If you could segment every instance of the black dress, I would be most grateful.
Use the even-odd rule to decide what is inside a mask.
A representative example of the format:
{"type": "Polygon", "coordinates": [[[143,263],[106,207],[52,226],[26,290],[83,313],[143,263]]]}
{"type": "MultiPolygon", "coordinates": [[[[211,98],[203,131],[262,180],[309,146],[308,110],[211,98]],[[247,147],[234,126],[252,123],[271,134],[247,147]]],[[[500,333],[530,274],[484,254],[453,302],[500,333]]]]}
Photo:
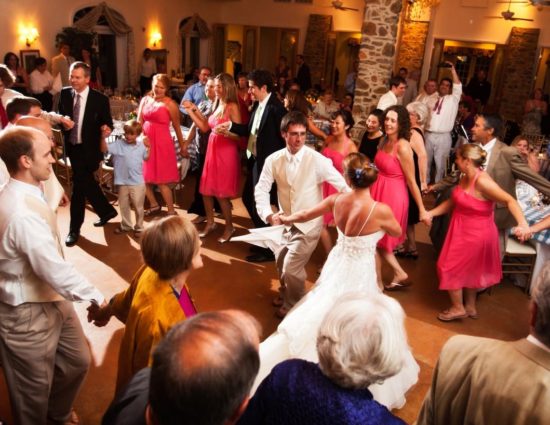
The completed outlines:
{"type": "Polygon", "coordinates": [[[380,140],[384,137],[384,135],[374,138],[370,139],[367,132],[365,132],[358,150],[361,153],[368,157],[373,164],[377,151],[380,140]]]}
{"type": "MultiPolygon", "coordinates": [[[[408,189],[409,200],[408,219],[408,225],[412,225],[416,224],[420,221],[419,216],[419,210],[410,190],[408,189]]],[[[413,151],[413,158],[415,170],[415,181],[420,189],[420,175],[418,163],[418,158],[417,154],[413,151]]],[[[410,130],[417,132],[422,138],[424,145],[425,143],[424,136],[422,130],[417,128],[413,128],[410,130]]]]}

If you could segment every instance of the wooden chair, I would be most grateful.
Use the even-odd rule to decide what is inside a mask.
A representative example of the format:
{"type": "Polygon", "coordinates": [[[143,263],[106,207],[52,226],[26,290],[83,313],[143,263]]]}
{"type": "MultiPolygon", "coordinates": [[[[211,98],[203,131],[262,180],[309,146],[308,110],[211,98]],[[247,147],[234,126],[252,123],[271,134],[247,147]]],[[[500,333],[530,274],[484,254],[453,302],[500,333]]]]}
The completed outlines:
{"type": "Polygon", "coordinates": [[[72,170],[70,160],[66,155],[63,134],[61,130],[56,129],[52,129],[54,140],[53,154],[55,161],[54,170],[59,180],[64,181],[69,193],[71,192],[71,178],[72,170]]]}
{"type": "Polygon", "coordinates": [[[518,274],[526,276],[526,281],[525,292],[528,293],[530,289],[531,280],[536,258],[536,251],[534,247],[527,243],[520,243],[511,237],[507,239],[504,256],[502,263],[502,269],[503,275],[509,275],[518,274]]]}

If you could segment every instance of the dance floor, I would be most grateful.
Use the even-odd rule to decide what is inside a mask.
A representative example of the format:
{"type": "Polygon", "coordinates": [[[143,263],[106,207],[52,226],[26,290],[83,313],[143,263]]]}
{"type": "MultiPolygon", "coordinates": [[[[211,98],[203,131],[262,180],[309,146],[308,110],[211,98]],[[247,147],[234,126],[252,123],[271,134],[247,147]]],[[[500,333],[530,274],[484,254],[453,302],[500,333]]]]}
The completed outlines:
{"type": "MultiPolygon", "coordinates": [[[[510,340],[518,339],[528,334],[528,296],[506,281],[494,288],[491,294],[480,295],[478,308],[479,320],[467,319],[445,324],[437,320],[436,314],[448,305],[447,295],[437,289],[434,252],[428,238],[426,228],[421,224],[416,227],[420,256],[418,260],[407,259],[400,261],[414,283],[411,287],[389,294],[401,303],[407,314],[406,324],[409,342],[414,356],[421,367],[419,382],[408,392],[406,406],[393,412],[410,424],[414,422],[430,383],[433,370],[441,348],[448,338],[458,333],[510,340]]],[[[256,317],[263,326],[263,337],[269,336],[279,322],[270,301],[275,297],[278,284],[274,263],[251,264],[244,260],[249,248],[246,244],[234,242],[221,245],[216,241],[224,230],[219,227],[202,242],[204,266],[190,277],[189,286],[199,311],[233,308],[246,310],[256,317]]],[[[97,216],[88,210],[78,246],[65,249],[66,258],[109,298],[125,288],[140,264],[139,246],[135,239],[127,235],[113,234],[119,222],[118,217],[102,229],[91,226],[97,216]]],[[[113,395],[119,348],[123,330],[121,323],[114,319],[104,328],[97,328],[86,322],[86,303],[75,304],[90,346],[93,361],[85,382],[74,406],[84,425],[98,424],[113,395]]],[[[237,235],[245,234],[251,223],[241,202],[238,198],[233,201],[237,235]]],[[[319,246],[307,267],[309,286],[316,280],[318,271],[323,262],[322,250],[319,246]]],[[[12,424],[3,377],[0,375],[0,417],[12,424]]],[[[185,188],[177,195],[181,205],[186,206],[191,202],[193,179],[187,179],[185,188]]],[[[68,208],[60,208],[58,212],[59,226],[63,239],[67,233],[69,221],[68,208]]],[[[389,269],[383,269],[386,283],[392,277],[389,269]]],[[[180,208],[178,212],[183,215],[186,211],[180,208]]]]}

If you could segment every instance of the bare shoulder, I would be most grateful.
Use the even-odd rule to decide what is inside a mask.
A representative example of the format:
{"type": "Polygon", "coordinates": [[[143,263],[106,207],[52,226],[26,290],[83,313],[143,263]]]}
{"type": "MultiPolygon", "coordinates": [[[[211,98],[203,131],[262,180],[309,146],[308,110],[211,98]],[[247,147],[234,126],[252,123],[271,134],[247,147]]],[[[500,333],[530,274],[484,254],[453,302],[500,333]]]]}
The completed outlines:
{"type": "Polygon", "coordinates": [[[411,152],[411,148],[410,144],[408,140],[401,138],[403,139],[399,139],[397,143],[397,152],[401,154],[406,154],[411,152]]]}

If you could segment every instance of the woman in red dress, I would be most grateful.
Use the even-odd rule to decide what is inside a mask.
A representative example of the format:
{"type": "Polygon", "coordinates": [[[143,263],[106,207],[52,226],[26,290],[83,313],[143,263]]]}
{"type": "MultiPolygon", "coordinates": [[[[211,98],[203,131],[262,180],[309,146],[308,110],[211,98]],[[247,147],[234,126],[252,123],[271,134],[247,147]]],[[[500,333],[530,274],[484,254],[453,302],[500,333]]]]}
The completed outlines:
{"type": "Polygon", "coordinates": [[[208,120],[208,125],[212,130],[209,137],[203,173],[200,184],[200,192],[203,196],[207,223],[200,236],[204,237],[217,227],[214,221],[214,197],[218,200],[225,220],[225,230],[218,242],[223,243],[229,241],[235,230],[233,226],[230,199],[239,196],[240,162],[239,146],[241,138],[231,133],[227,135],[216,133],[215,129],[218,124],[229,121],[236,123],[242,123],[240,109],[238,102],[236,85],[232,77],[225,72],[216,76],[214,86],[217,98],[216,103],[213,107],[214,111],[208,120]]]}
{"type": "Polygon", "coordinates": [[[468,317],[477,318],[476,295],[479,290],[499,283],[502,277],[502,271],[497,227],[494,222],[494,206],[496,202],[506,205],[518,223],[518,229],[524,229],[528,234],[528,225],[516,200],[498,186],[490,176],[481,169],[486,160],[487,153],[478,145],[466,144],[458,149],[455,162],[462,175],[458,185],[452,192],[451,198],[429,212],[432,217],[442,215],[452,211],[451,220],[442,250],[437,263],[437,269],[440,283],[439,288],[448,291],[452,306],[438,314],[438,320],[449,321],[468,317]]]}
{"type": "MultiPolygon", "coordinates": [[[[375,164],[379,171],[378,180],[372,185],[371,192],[373,199],[388,204],[402,229],[402,233],[398,238],[386,235],[378,242],[377,253],[392,267],[394,274],[391,283],[383,286],[387,290],[394,290],[410,285],[407,274],[399,264],[393,252],[396,247],[404,241],[408,217],[409,197],[407,187],[410,191],[419,210],[419,217],[422,222],[427,214],[422,202],[421,194],[415,180],[414,171],[413,151],[408,140],[411,132],[409,114],[405,107],[396,104],[386,109],[384,117],[384,125],[386,137],[381,141],[375,159],[375,164]]],[[[377,257],[378,278],[381,289],[382,283],[381,263],[377,257]]]]}

